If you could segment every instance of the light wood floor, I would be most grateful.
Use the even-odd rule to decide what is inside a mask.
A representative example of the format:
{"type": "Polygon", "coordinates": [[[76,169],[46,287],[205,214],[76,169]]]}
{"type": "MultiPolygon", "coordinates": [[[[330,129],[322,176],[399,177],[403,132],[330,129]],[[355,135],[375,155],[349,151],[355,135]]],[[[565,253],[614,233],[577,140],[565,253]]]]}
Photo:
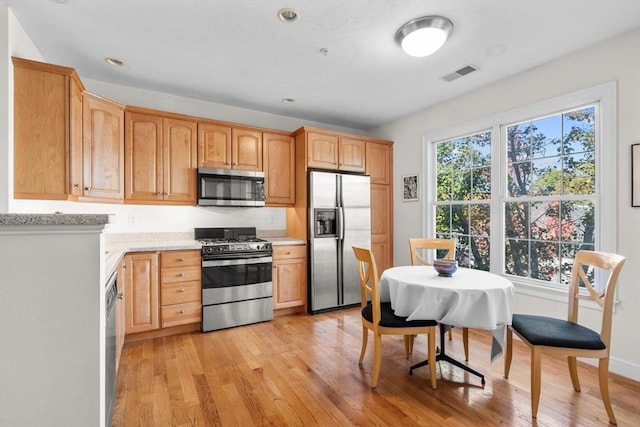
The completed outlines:
{"type": "MultiPolygon", "coordinates": [[[[470,329],[470,366],[486,374],[486,385],[482,387],[478,378],[444,362],[438,364],[438,390],[432,390],[428,384],[428,369],[422,368],[408,376],[408,366],[425,358],[426,340],[424,336],[418,337],[413,355],[406,360],[401,337],[383,337],[383,359],[378,387],[373,390],[368,386],[372,364],[372,338],[362,368],[357,365],[362,331],[358,309],[349,309],[315,316],[301,315],[284,316],[269,322],[209,333],[194,333],[127,344],[124,349],[118,379],[113,427],[150,426],[248,426],[259,425],[323,426],[346,425],[381,426],[601,426],[608,425],[605,409],[600,399],[596,369],[583,363],[579,367],[582,393],[574,393],[565,360],[544,356],[541,401],[537,421],[530,416],[529,356],[525,346],[516,340],[510,378],[503,379],[503,357],[493,364],[489,362],[490,333],[470,329]]],[[[609,388],[619,426],[640,426],[640,383],[611,374],[609,388]]],[[[447,353],[463,361],[461,337],[459,329],[447,344],[447,353]]]]}

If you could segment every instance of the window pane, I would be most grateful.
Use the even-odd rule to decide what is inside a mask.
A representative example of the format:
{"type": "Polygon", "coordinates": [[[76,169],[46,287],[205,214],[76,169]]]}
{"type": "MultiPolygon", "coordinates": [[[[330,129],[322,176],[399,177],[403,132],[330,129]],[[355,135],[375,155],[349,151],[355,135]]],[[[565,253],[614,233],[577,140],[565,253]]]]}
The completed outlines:
{"type": "Polygon", "coordinates": [[[527,240],[508,239],[506,242],[505,251],[506,256],[505,263],[505,273],[508,274],[524,277],[528,277],[529,273],[529,241],[527,240]]]}
{"type": "Polygon", "coordinates": [[[588,107],[583,109],[570,112],[563,114],[563,126],[564,154],[568,154],[586,151],[594,151],[595,147],[595,107],[588,107]]]}
{"type": "Polygon", "coordinates": [[[560,278],[558,248],[558,244],[554,243],[540,242],[532,242],[531,263],[531,278],[538,279],[554,283],[559,283],[560,278]]]}
{"type": "Polygon", "coordinates": [[[472,262],[469,251],[469,236],[457,236],[456,241],[457,239],[456,250],[456,260],[458,261],[458,265],[462,267],[472,267],[472,262]]]}
{"type": "Polygon", "coordinates": [[[469,143],[468,138],[458,138],[453,141],[453,164],[454,168],[458,170],[463,169],[469,169],[471,166],[472,155],[471,151],[471,147],[469,143]]]}
{"type": "Polygon", "coordinates": [[[443,201],[450,200],[451,196],[451,186],[452,176],[450,172],[443,172],[437,174],[437,201],[443,201]]]}
{"type": "Polygon", "coordinates": [[[532,156],[534,158],[556,156],[561,154],[562,125],[561,116],[553,116],[533,121],[531,124],[533,133],[532,156]]]}
{"type": "Polygon", "coordinates": [[[523,123],[521,124],[513,125],[507,127],[507,158],[509,163],[512,163],[523,160],[530,159],[531,146],[530,141],[531,137],[530,132],[530,123],[523,123]]]}
{"type": "Polygon", "coordinates": [[[458,201],[467,200],[471,199],[471,170],[457,170],[453,172],[452,193],[452,199],[458,201]]]}
{"type": "Polygon", "coordinates": [[[560,203],[556,201],[552,202],[535,202],[531,203],[531,228],[531,239],[540,240],[549,240],[558,241],[560,237],[560,219],[559,217],[560,203]]]}
{"type": "Polygon", "coordinates": [[[541,196],[562,194],[562,157],[558,156],[539,159],[532,162],[533,171],[532,182],[532,194],[541,196]]]}
{"type": "Polygon", "coordinates": [[[477,200],[480,199],[490,199],[491,195],[491,169],[488,167],[484,167],[486,168],[474,169],[472,173],[473,187],[473,199],[477,200]]]}
{"type": "Polygon", "coordinates": [[[528,233],[530,228],[529,225],[529,204],[525,202],[523,203],[506,203],[505,210],[505,233],[507,238],[526,239],[529,237],[528,233]]]}
{"type": "Polygon", "coordinates": [[[562,213],[561,228],[562,232],[561,239],[566,242],[581,242],[587,244],[594,244],[595,224],[594,218],[595,216],[595,206],[593,201],[567,201],[562,203],[561,207],[562,213]]]}
{"type": "Polygon", "coordinates": [[[473,167],[490,166],[491,156],[491,132],[485,132],[470,137],[471,143],[471,147],[473,151],[473,159],[472,163],[473,167]]]}
{"type": "Polygon", "coordinates": [[[490,204],[474,204],[470,206],[470,223],[471,227],[470,232],[471,235],[480,236],[488,236],[490,233],[490,204]]]}
{"type": "Polygon", "coordinates": [[[508,195],[511,197],[515,197],[529,195],[531,192],[531,162],[521,162],[508,165],[508,195]]]}
{"type": "Polygon", "coordinates": [[[593,152],[585,152],[572,155],[566,155],[563,159],[564,173],[563,177],[564,181],[564,194],[591,194],[595,193],[595,161],[593,152]]]}
{"type": "Polygon", "coordinates": [[[475,238],[471,238],[471,248],[473,268],[474,268],[486,271],[490,271],[490,243],[488,238],[484,237],[477,237],[475,238]]]}
{"type": "Polygon", "coordinates": [[[450,206],[446,205],[442,206],[436,206],[436,211],[435,215],[436,221],[436,233],[443,233],[447,235],[447,237],[451,230],[450,220],[451,218],[450,210],[450,206]]]}
{"type": "Polygon", "coordinates": [[[468,205],[457,204],[455,205],[451,205],[451,229],[452,233],[465,235],[469,233],[469,222],[468,205]]]}

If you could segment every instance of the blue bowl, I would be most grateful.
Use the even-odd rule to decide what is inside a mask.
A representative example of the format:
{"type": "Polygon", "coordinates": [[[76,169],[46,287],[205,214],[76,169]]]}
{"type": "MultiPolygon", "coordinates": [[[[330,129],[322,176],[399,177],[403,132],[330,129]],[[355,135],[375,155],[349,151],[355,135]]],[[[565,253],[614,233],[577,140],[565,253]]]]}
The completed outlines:
{"type": "Polygon", "coordinates": [[[438,272],[439,276],[450,277],[454,274],[457,269],[457,260],[447,260],[437,259],[433,261],[433,268],[438,272]]]}

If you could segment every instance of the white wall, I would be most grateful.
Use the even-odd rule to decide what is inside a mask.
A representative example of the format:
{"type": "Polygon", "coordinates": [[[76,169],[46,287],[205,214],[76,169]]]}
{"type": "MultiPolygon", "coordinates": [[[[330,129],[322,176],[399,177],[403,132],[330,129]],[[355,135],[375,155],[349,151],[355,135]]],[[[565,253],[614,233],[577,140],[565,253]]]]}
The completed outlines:
{"type": "MultiPolygon", "coordinates": [[[[12,133],[13,123],[13,87],[11,55],[46,62],[13,15],[10,9],[0,5],[0,88],[9,95],[0,97],[0,212],[23,213],[50,213],[58,211],[66,213],[110,213],[113,223],[106,228],[108,232],[175,232],[189,231],[196,227],[231,226],[255,226],[260,230],[285,230],[285,208],[208,208],[173,206],[151,206],[83,203],[52,201],[14,200],[13,195],[12,133]]],[[[354,133],[364,134],[361,130],[336,126],[329,124],[272,114],[134,88],[117,85],[85,78],[80,76],[87,90],[121,103],[200,117],[287,131],[292,131],[304,125],[354,133]]],[[[58,64],[72,67],[74,64],[58,64]]]]}
{"type": "MultiPolygon", "coordinates": [[[[422,171],[422,137],[427,134],[583,89],[613,81],[618,81],[617,167],[615,171],[617,182],[617,251],[628,258],[620,277],[618,292],[619,301],[613,321],[611,370],[640,381],[640,340],[637,332],[640,328],[640,287],[637,279],[640,273],[640,209],[630,207],[630,144],[640,142],[640,57],[638,49],[640,45],[640,28],[633,31],[566,56],[521,74],[384,125],[372,131],[378,137],[394,140],[394,184],[396,189],[400,189],[402,176],[422,171]]],[[[396,265],[406,264],[409,257],[407,239],[421,234],[423,203],[402,203],[400,191],[394,193],[394,256],[396,265]]],[[[516,312],[536,312],[561,318],[566,317],[566,304],[525,295],[518,293],[516,300],[516,312]]],[[[599,311],[587,309],[583,315],[586,323],[593,327],[599,327],[599,311]]]]}

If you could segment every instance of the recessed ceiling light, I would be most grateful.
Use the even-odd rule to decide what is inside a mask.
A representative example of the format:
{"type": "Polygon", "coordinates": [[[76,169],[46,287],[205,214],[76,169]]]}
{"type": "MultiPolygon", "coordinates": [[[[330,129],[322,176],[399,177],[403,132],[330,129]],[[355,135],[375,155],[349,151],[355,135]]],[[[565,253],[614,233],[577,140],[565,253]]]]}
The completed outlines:
{"type": "Polygon", "coordinates": [[[299,19],[299,15],[298,14],[294,9],[290,8],[283,8],[278,11],[277,15],[279,20],[283,22],[289,23],[293,23],[299,19]]]}
{"type": "Polygon", "coordinates": [[[291,98],[284,98],[280,101],[282,101],[282,103],[286,104],[290,104],[295,102],[295,99],[291,98]]]}
{"type": "Polygon", "coordinates": [[[124,62],[116,58],[109,57],[105,57],[104,59],[106,63],[110,64],[111,65],[120,67],[124,65],[124,62]]]}

